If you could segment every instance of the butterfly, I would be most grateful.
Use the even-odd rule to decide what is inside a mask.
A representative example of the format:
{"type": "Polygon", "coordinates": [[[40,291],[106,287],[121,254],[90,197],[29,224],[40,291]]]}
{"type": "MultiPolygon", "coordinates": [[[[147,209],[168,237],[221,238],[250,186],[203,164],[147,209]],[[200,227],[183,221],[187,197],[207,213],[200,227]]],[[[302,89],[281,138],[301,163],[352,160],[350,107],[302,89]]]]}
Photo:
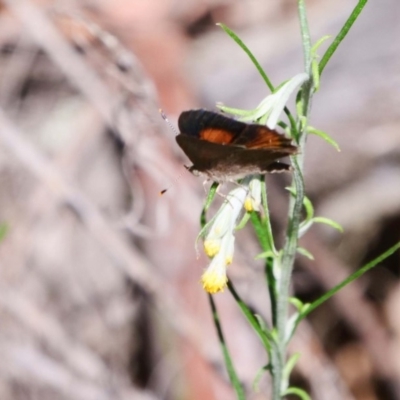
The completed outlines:
{"type": "Polygon", "coordinates": [[[176,137],[176,141],[193,164],[187,169],[192,173],[217,182],[235,181],[251,174],[264,174],[268,172],[278,172],[290,170],[290,166],[277,161],[281,158],[297,153],[297,147],[291,143],[291,139],[263,125],[244,123],[214,112],[200,109],[181,112],[178,123],[180,133],[176,137]]]}

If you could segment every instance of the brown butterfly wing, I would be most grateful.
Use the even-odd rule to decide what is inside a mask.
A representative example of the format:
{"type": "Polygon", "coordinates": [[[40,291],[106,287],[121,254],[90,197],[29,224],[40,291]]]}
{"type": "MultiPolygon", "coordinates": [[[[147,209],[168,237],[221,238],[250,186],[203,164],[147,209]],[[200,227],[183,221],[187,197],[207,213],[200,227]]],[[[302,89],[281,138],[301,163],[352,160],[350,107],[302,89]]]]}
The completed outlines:
{"type": "Polygon", "coordinates": [[[199,171],[207,171],[217,167],[218,165],[226,164],[228,159],[230,159],[235,152],[235,148],[205,141],[192,136],[180,134],[175,138],[178,144],[193,164],[194,168],[199,171]]]}
{"type": "Polygon", "coordinates": [[[220,180],[230,178],[236,179],[240,176],[244,176],[254,173],[262,173],[272,170],[284,170],[288,167],[284,164],[272,164],[280,158],[296,153],[297,147],[292,145],[290,139],[269,128],[255,124],[246,124],[209,111],[201,110],[192,110],[182,113],[179,119],[179,126],[181,133],[176,138],[179,145],[193,164],[192,170],[203,172],[220,180]]]}
{"type": "MultiPolygon", "coordinates": [[[[212,175],[236,176],[240,175],[240,171],[243,171],[243,175],[255,173],[264,173],[270,171],[270,166],[277,160],[288,155],[292,154],[292,150],[282,149],[284,150],[275,149],[272,151],[267,151],[263,149],[248,149],[241,146],[229,145],[227,146],[201,140],[197,138],[179,134],[176,138],[177,142],[193,164],[193,169],[212,175]]],[[[275,165],[271,168],[275,170],[280,168],[275,165]]],[[[282,169],[288,169],[285,165],[282,169]]]]}

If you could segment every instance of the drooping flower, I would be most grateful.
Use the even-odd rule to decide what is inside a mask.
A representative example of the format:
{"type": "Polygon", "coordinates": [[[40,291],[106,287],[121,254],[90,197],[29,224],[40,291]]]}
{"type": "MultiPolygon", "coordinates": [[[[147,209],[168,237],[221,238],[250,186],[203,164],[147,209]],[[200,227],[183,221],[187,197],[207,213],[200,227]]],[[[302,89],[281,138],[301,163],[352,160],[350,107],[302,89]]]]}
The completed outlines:
{"type": "Polygon", "coordinates": [[[210,264],[203,274],[201,279],[203,287],[208,293],[216,293],[223,290],[226,286],[228,280],[226,271],[228,265],[232,263],[234,248],[234,230],[239,216],[243,209],[243,205],[248,191],[248,187],[242,186],[235,189],[229,193],[208,231],[204,241],[204,248],[207,255],[212,259],[210,264]]]}
{"type": "Polygon", "coordinates": [[[204,289],[209,293],[213,294],[218,292],[223,291],[226,286],[228,281],[227,274],[227,266],[232,263],[233,258],[234,242],[234,236],[232,233],[225,235],[221,243],[221,247],[219,252],[214,256],[210,264],[203,274],[201,280],[204,289]]]}

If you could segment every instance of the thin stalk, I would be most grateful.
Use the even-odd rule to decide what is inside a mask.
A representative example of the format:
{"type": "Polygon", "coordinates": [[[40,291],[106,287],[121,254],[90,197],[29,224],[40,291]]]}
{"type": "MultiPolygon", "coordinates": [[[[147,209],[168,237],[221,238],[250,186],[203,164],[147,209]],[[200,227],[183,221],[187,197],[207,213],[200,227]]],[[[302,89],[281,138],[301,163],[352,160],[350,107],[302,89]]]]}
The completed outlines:
{"type": "Polygon", "coordinates": [[[217,331],[218,336],[223,353],[225,363],[230,380],[235,391],[237,400],[245,400],[245,395],[243,389],[236,372],[228,349],[226,343],[221,326],[218,312],[213,297],[209,293],[208,297],[212,311],[214,323],[217,331]]]}
{"type": "Polygon", "coordinates": [[[279,278],[278,283],[276,311],[277,331],[277,337],[279,353],[270,360],[273,367],[274,375],[273,400],[277,400],[281,399],[283,375],[283,371],[286,359],[287,335],[286,329],[288,317],[290,286],[291,276],[295,257],[297,249],[298,234],[304,195],[304,186],[301,169],[294,156],[292,160],[294,171],[294,181],[296,189],[296,196],[294,200],[291,200],[288,225],[285,246],[284,246],[279,278]]]}
{"type": "Polygon", "coordinates": [[[304,0],[298,0],[298,8],[299,16],[301,31],[301,35],[303,48],[304,62],[304,68],[306,73],[310,74],[311,70],[311,42],[306,12],[304,0]]]}
{"type": "Polygon", "coordinates": [[[292,162],[294,169],[293,178],[293,182],[296,192],[295,198],[290,200],[288,221],[288,225],[282,259],[278,284],[276,312],[277,323],[276,327],[279,352],[271,358],[273,374],[273,400],[280,400],[283,391],[287,389],[282,387],[283,379],[283,370],[286,362],[287,344],[287,334],[286,329],[288,317],[290,283],[297,247],[299,229],[304,196],[304,184],[302,174],[304,152],[304,148],[306,136],[304,119],[307,119],[310,109],[313,84],[311,74],[311,43],[305,7],[304,0],[298,0],[298,9],[300,22],[304,56],[305,72],[310,76],[309,80],[304,83],[301,89],[301,112],[298,124],[298,134],[299,154],[292,157],[292,162]]]}

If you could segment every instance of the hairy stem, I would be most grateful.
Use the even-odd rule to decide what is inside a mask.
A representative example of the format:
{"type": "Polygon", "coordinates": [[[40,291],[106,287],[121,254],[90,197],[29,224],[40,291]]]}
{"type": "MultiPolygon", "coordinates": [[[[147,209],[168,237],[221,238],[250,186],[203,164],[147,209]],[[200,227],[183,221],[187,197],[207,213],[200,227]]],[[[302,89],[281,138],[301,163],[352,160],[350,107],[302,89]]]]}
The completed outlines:
{"type": "Polygon", "coordinates": [[[295,198],[290,201],[286,239],[281,262],[280,275],[278,281],[278,285],[276,311],[277,320],[276,329],[277,336],[276,336],[278,352],[271,360],[273,375],[273,400],[280,400],[282,396],[282,392],[287,389],[283,386],[283,370],[285,366],[287,349],[287,326],[291,278],[297,247],[299,226],[301,219],[301,214],[304,196],[304,185],[302,173],[305,141],[306,141],[305,125],[310,110],[311,100],[313,89],[313,84],[311,74],[311,44],[310,37],[306,15],[304,0],[298,0],[298,6],[304,55],[305,71],[310,77],[303,85],[301,89],[300,99],[301,103],[301,111],[298,122],[298,134],[299,154],[292,157],[292,162],[294,169],[292,186],[294,186],[296,194],[295,198]]]}

